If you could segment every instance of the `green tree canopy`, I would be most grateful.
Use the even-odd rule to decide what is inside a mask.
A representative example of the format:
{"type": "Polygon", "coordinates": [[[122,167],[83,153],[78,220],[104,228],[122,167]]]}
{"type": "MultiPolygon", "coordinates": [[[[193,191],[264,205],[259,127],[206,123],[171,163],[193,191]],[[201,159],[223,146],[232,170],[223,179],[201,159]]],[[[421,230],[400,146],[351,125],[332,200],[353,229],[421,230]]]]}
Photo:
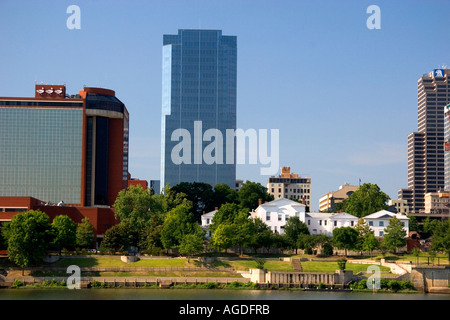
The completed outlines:
{"type": "Polygon", "coordinates": [[[127,231],[123,224],[119,223],[118,225],[113,226],[106,231],[103,239],[101,243],[101,248],[104,250],[111,250],[114,252],[112,253],[124,251],[129,245],[128,241],[128,237],[126,233],[127,231]]]}
{"type": "Polygon", "coordinates": [[[445,252],[448,256],[449,262],[450,260],[450,221],[448,218],[447,220],[441,221],[435,224],[435,228],[432,235],[431,249],[435,251],[441,251],[445,252]]]}
{"type": "Polygon", "coordinates": [[[19,266],[23,268],[38,264],[44,256],[49,245],[53,240],[54,236],[52,230],[49,218],[46,214],[38,210],[31,210],[15,215],[12,219],[6,226],[6,234],[5,234],[9,259],[19,266]]]}
{"type": "Polygon", "coordinates": [[[77,225],[76,238],[76,245],[82,248],[90,248],[94,246],[95,245],[94,240],[95,230],[93,226],[90,222],[89,218],[85,217],[84,217],[81,222],[77,225]]]}
{"type": "Polygon", "coordinates": [[[248,212],[249,211],[258,207],[259,199],[262,199],[263,202],[267,201],[271,201],[274,199],[272,195],[268,193],[266,188],[259,183],[248,181],[246,181],[242,186],[238,192],[238,199],[240,204],[242,208],[246,208],[248,212]]]}
{"type": "Polygon", "coordinates": [[[230,223],[220,223],[222,224],[218,225],[211,239],[211,244],[216,248],[220,250],[225,248],[225,251],[233,245],[233,239],[235,232],[235,225],[230,223]]]}
{"type": "Polygon", "coordinates": [[[182,255],[186,255],[188,259],[188,263],[190,260],[191,255],[201,252],[203,249],[203,238],[201,234],[199,233],[194,233],[192,234],[188,234],[184,235],[179,246],[179,253],[182,255]]]}
{"type": "Polygon", "coordinates": [[[406,235],[407,237],[406,231],[403,226],[403,224],[397,217],[393,216],[389,221],[389,225],[384,229],[385,233],[383,239],[384,244],[388,250],[392,250],[395,252],[397,248],[402,247],[406,245],[406,235]]]}
{"type": "Polygon", "coordinates": [[[241,213],[247,216],[247,212],[246,209],[242,209],[238,204],[232,203],[224,203],[218,210],[214,215],[211,221],[209,228],[212,233],[214,233],[215,229],[221,224],[226,223],[232,224],[239,215],[241,213]]]}
{"type": "Polygon", "coordinates": [[[340,249],[344,249],[345,251],[345,255],[347,255],[347,250],[350,250],[355,249],[358,237],[358,231],[355,229],[351,227],[339,227],[341,228],[337,228],[333,229],[333,244],[340,249]]]}
{"type": "Polygon", "coordinates": [[[61,254],[61,249],[65,248],[68,249],[76,245],[76,238],[77,224],[66,215],[58,215],[53,219],[52,226],[55,237],[52,244],[58,248],[61,254]]]}
{"type": "Polygon", "coordinates": [[[382,191],[377,184],[364,183],[354,192],[346,199],[343,201],[342,206],[343,211],[358,217],[363,217],[381,210],[385,210],[387,207],[387,202],[390,198],[387,194],[382,191]]]}
{"type": "Polygon", "coordinates": [[[370,233],[365,237],[363,242],[362,245],[362,250],[367,251],[368,251],[370,255],[374,249],[375,250],[379,248],[380,244],[373,233],[370,233]]]}
{"type": "Polygon", "coordinates": [[[309,230],[306,224],[301,221],[298,217],[290,217],[286,223],[284,227],[284,235],[290,248],[294,249],[295,248],[297,254],[297,245],[298,237],[302,234],[309,234],[309,230]]]}
{"type": "Polygon", "coordinates": [[[214,197],[213,202],[214,206],[219,208],[224,204],[229,203],[233,203],[238,204],[238,196],[237,191],[226,184],[217,184],[214,188],[214,197]]]}
{"type": "Polygon", "coordinates": [[[359,218],[355,228],[358,233],[358,236],[357,241],[354,248],[362,252],[364,249],[364,243],[367,237],[372,234],[373,236],[373,231],[363,218],[359,218]]]}
{"type": "Polygon", "coordinates": [[[182,182],[172,187],[171,192],[184,194],[186,199],[192,202],[192,206],[191,210],[193,213],[196,221],[200,221],[200,218],[203,213],[203,211],[208,212],[214,210],[214,191],[211,185],[206,183],[198,182],[182,182]]]}
{"type": "Polygon", "coordinates": [[[169,249],[179,247],[181,241],[186,234],[202,233],[201,227],[200,227],[191,211],[191,207],[186,205],[182,204],[168,212],[165,218],[163,226],[161,232],[161,241],[165,249],[169,249]]]}

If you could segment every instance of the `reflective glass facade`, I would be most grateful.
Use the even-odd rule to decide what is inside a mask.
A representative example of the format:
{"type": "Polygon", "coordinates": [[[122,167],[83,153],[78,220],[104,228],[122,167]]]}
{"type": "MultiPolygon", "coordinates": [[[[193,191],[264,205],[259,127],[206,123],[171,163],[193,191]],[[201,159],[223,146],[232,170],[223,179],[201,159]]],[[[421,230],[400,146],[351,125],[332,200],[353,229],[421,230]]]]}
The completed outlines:
{"type": "Polygon", "coordinates": [[[225,143],[227,129],[236,130],[237,40],[235,36],[223,36],[221,30],[179,30],[177,35],[163,35],[162,103],[161,175],[161,187],[168,185],[172,186],[182,182],[205,182],[213,186],[219,183],[225,183],[234,189],[236,173],[235,147],[231,149],[233,154],[227,154],[225,143]],[[175,146],[179,144],[179,140],[171,141],[172,133],[177,129],[185,129],[191,136],[190,142],[191,146],[190,163],[174,164],[172,157],[172,152],[175,146]],[[207,164],[201,154],[194,155],[195,149],[202,153],[213,141],[217,141],[215,149],[211,154],[215,156],[219,149],[223,151],[222,164],[217,161],[211,164],[207,164]],[[202,141],[202,134],[209,129],[217,129],[222,133],[223,141],[215,140],[214,136],[210,141],[202,141]],[[200,133],[201,148],[194,148],[195,137],[194,132],[194,121],[201,121],[202,129],[200,133]],[[200,156],[202,162],[195,164],[195,158],[200,156]],[[233,161],[226,161],[227,157],[233,161]]]}
{"type": "Polygon", "coordinates": [[[66,203],[81,204],[82,135],[83,111],[81,102],[79,108],[4,107],[0,108],[0,196],[31,196],[44,201],[58,202],[62,200],[66,203]]]}

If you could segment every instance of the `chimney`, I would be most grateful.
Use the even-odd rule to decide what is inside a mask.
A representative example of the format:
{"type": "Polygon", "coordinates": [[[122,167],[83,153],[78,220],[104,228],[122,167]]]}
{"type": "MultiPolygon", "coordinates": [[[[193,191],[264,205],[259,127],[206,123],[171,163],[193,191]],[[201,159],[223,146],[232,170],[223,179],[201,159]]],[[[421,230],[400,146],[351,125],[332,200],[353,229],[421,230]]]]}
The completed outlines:
{"type": "Polygon", "coordinates": [[[219,210],[218,209],[218,207],[215,207],[215,211],[219,210]]]}
{"type": "Polygon", "coordinates": [[[258,200],[259,205],[262,205],[262,200],[260,197],[258,200]]]}

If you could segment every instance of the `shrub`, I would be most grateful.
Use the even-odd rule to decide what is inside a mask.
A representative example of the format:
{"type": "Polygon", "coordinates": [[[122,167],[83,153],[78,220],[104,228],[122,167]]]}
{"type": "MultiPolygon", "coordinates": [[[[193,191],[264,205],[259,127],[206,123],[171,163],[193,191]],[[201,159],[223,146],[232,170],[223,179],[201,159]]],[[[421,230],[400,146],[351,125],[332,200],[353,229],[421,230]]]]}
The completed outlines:
{"type": "Polygon", "coordinates": [[[218,284],[214,282],[208,282],[204,284],[204,287],[208,289],[214,289],[218,287],[218,284]]]}
{"type": "Polygon", "coordinates": [[[263,269],[265,264],[265,260],[263,259],[257,259],[255,260],[256,264],[256,268],[259,269],[263,269]]]}
{"type": "Polygon", "coordinates": [[[347,260],[345,259],[340,259],[338,260],[337,261],[337,265],[338,263],[339,270],[345,270],[347,260]]]}
{"type": "Polygon", "coordinates": [[[401,285],[399,281],[395,280],[391,280],[387,283],[388,289],[389,289],[395,292],[396,292],[401,289],[401,285]]]}
{"type": "Polygon", "coordinates": [[[322,254],[326,256],[330,256],[333,255],[333,246],[329,243],[328,242],[324,244],[322,248],[322,254]]]}
{"type": "Polygon", "coordinates": [[[18,288],[22,286],[23,286],[23,282],[21,280],[17,279],[15,279],[13,284],[12,287],[13,288],[18,288]]]}

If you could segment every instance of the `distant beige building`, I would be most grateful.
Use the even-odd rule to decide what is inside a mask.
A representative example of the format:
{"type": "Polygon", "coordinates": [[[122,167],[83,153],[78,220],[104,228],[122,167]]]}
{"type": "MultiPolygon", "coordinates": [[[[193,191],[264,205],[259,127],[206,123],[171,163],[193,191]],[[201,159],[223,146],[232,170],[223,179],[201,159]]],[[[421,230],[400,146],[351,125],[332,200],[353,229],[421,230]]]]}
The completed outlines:
{"type": "Polygon", "coordinates": [[[311,195],[311,178],[301,177],[297,174],[290,173],[290,167],[281,167],[281,174],[275,177],[268,178],[267,187],[267,192],[273,195],[275,200],[280,198],[291,199],[297,200],[310,207],[311,195]]]}
{"type": "Polygon", "coordinates": [[[329,192],[321,197],[319,200],[319,211],[322,212],[333,211],[334,209],[336,204],[341,202],[346,199],[354,192],[360,187],[352,185],[351,185],[347,183],[346,184],[339,187],[339,190],[335,191],[329,192]]]}
{"type": "Polygon", "coordinates": [[[397,211],[398,214],[402,214],[406,215],[410,213],[410,208],[408,204],[408,201],[403,199],[399,199],[397,200],[389,200],[388,202],[388,206],[390,206],[394,207],[397,211]]]}
{"type": "Polygon", "coordinates": [[[450,193],[448,192],[438,191],[439,192],[434,192],[426,193],[425,196],[425,206],[424,213],[427,214],[442,214],[447,213],[449,212],[450,198],[450,193]]]}

